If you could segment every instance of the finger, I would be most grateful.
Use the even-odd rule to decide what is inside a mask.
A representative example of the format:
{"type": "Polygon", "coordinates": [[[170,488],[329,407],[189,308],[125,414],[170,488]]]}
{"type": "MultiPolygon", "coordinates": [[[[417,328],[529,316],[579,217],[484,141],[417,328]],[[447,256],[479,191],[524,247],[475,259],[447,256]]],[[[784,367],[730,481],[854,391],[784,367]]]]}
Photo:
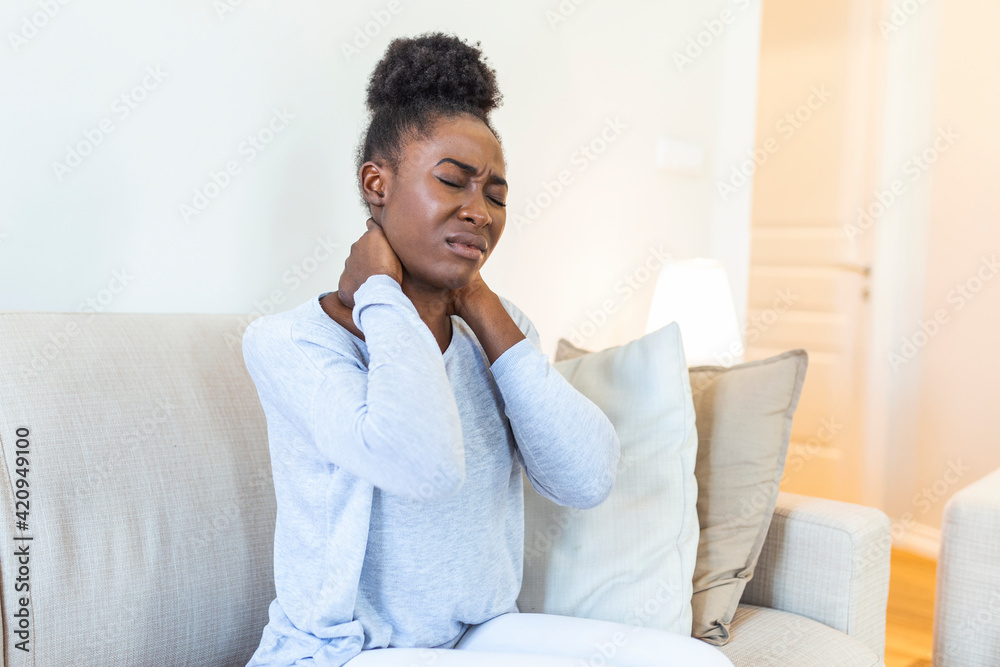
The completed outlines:
{"type": "Polygon", "coordinates": [[[372,230],[375,226],[377,226],[373,218],[369,217],[366,222],[366,226],[368,230],[372,230]]]}

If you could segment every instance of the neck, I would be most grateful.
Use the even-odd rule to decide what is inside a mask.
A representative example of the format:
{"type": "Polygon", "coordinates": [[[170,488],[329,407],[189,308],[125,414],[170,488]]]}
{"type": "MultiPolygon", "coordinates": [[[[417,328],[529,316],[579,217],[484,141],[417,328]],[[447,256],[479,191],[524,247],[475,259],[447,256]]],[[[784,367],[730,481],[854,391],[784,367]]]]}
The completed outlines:
{"type": "Polygon", "coordinates": [[[450,289],[431,286],[415,278],[404,268],[401,289],[414,305],[420,317],[437,339],[444,350],[451,338],[450,299],[450,289]]]}

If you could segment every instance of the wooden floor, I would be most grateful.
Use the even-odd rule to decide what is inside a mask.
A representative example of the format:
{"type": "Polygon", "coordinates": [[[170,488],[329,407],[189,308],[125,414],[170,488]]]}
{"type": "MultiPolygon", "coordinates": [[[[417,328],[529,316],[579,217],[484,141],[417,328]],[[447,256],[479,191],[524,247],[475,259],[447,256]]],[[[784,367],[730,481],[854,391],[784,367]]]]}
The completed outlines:
{"type": "Polygon", "coordinates": [[[890,586],[887,613],[886,646],[885,667],[931,667],[932,639],[936,562],[910,553],[893,549],[891,556],[890,586]]]}

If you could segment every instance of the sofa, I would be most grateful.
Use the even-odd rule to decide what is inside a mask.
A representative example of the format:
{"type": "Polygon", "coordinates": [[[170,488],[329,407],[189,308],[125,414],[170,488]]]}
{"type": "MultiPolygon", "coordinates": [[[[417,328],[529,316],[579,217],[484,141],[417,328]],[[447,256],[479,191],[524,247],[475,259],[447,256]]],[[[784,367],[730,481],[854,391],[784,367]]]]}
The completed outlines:
{"type": "Polygon", "coordinates": [[[933,664],[937,667],[995,667],[1000,664],[1000,569],[996,566],[1000,558],[1000,470],[995,470],[955,493],[945,504],[937,569],[933,639],[933,664]]]}
{"type": "MultiPolygon", "coordinates": [[[[3,462],[0,567],[4,665],[41,667],[75,665],[244,665],[256,648],[274,595],[272,560],[275,508],[265,421],[254,386],[244,367],[240,342],[248,317],[230,314],[153,314],[0,312],[0,448],[3,462]]],[[[880,510],[781,492],[755,573],[747,586],[724,651],[736,665],[881,665],[884,650],[890,523],[880,510]]]]}

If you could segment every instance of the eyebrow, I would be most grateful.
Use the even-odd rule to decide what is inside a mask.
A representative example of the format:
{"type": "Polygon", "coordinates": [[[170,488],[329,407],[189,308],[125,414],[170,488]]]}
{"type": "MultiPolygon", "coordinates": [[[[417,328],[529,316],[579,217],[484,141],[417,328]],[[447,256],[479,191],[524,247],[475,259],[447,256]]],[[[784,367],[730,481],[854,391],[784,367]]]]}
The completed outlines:
{"type": "MultiPolygon", "coordinates": [[[[474,166],[460,162],[451,158],[444,158],[434,165],[437,166],[445,162],[449,162],[454,164],[467,173],[471,175],[475,174],[477,170],[474,166]]],[[[504,186],[508,186],[507,181],[498,176],[494,175],[490,178],[490,183],[497,184],[504,186]]]]}

